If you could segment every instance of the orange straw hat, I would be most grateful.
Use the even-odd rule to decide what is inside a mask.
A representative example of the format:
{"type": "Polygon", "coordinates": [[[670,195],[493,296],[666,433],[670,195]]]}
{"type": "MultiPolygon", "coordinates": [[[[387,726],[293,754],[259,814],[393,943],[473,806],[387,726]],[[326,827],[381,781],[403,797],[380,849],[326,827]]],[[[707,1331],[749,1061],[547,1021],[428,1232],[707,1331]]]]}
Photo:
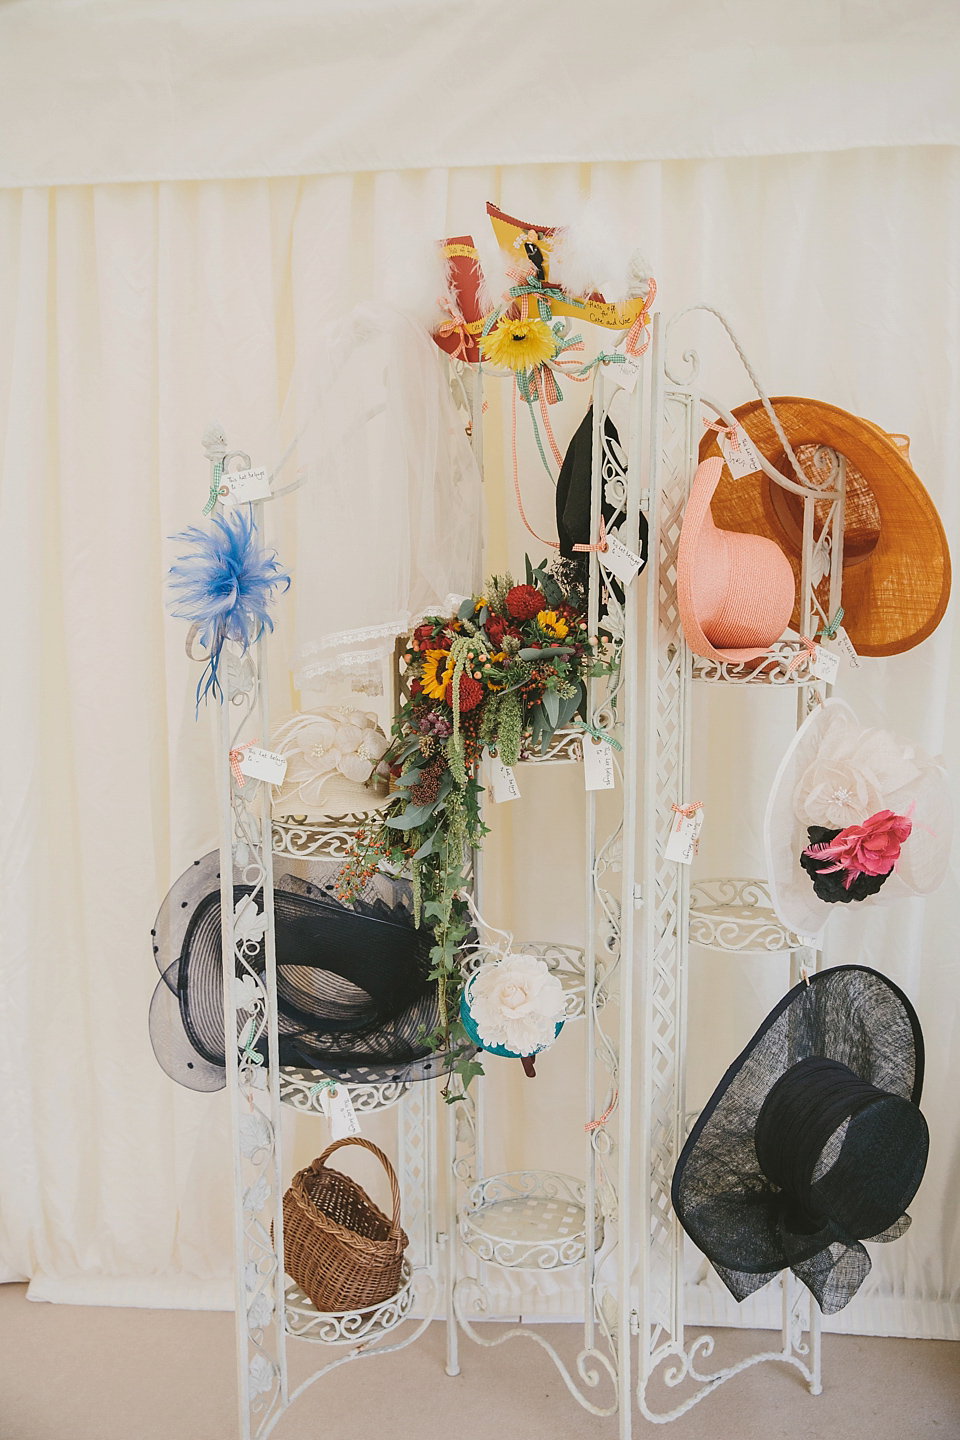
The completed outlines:
{"type": "Polygon", "coordinates": [[[696,472],[684,516],[679,543],[677,585],[680,618],[688,645],[696,655],[737,664],[763,657],[788,626],[795,599],[794,577],[789,562],[777,544],[762,535],[735,533],[716,527],[710,503],[721,477],[722,461],[716,457],[703,461],[696,472]]]}
{"type": "MultiPolygon", "coordinates": [[[[813,480],[826,478],[816,464],[818,446],[829,446],[847,459],[842,586],[843,624],[858,653],[871,657],[905,653],[930,635],[942,619],[950,595],[951,567],[947,543],[937,510],[909,462],[909,438],[888,434],[876,425],[826,403],[795,397],[775,397],[770,401],[804,473],[813,480]]],[[[765,536],[777,542],[790,563],[800,589],[803,499],[777,485],[763,471],[735,480],[725,469],[712,501],[714,520],[728,530],[765,536]]],[[[761,401],[751,401],[732,412],[762,456],[789,479],[797,478],[761,401]]],[[[815,539],[819,540],[832,503],[824,499],[815,506],[815,539]]],[[[701,441],[700,460],[720,455],[716,434],[709,433],[701,441]]],[[[828,573],[816,585],[817,598],[825,613],[830,602],[828,573]]],[[[796,608],[790,622],[797,629],[800,615],[796,608]]]]}

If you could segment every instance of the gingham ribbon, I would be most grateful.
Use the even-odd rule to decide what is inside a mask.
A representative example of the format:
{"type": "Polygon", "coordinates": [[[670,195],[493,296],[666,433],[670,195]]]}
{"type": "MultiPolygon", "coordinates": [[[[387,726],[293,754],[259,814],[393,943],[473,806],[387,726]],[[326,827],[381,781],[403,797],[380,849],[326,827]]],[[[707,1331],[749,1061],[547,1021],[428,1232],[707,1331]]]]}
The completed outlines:
{"type": "Polygon", "coordinates": [[[584,1128],[586,1133],[590,1133],[604,1126],[609,1120],[618,1102],[618,1090],[615,1090],[610,1104],[600,1117],[585,1124],[584,1128]]]}
{"type": "Polygon", "coordinates": [[[797,651],[787,667],[788,673],[791,673],[806,661],[815,659],[818,647],[817,642],[807,637],[800,637],[800,643],[803,648],[797,651]]]}
{"type": "Polygon", "coordinates": [[[831,621],[821,629],[820,636],[829,639],[835,639],[844,615],[844,610],[841,605],[831,621]]]}
{"type": "Polygon", "coordinates": [[[229,760],[238,788],[244,788],[246,778],[240,767],[245,751],[258,744],[259,740],[252,740],[230,750],[229,755],[229,760]]]}
{"type": "Polygon", "coordinates": [[[587,543],[573,544],[573,551],[593,553],[606,553],[609,547],[607,540],[604,520],[601,513],[599,525],[599,537],[598,542],[594,544],[587,543]]]}

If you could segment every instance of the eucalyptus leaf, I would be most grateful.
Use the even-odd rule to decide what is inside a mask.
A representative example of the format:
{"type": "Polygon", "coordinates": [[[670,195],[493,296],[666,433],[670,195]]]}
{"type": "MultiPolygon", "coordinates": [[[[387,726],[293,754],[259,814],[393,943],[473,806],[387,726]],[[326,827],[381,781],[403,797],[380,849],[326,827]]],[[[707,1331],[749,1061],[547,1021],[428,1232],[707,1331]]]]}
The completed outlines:
{"type": "Polygon", "coordinates": [[[457,613],[460,620],[468,620],[473,618],[475,607],[474,600],[470,598],[463,601],[460,606],[457,613]]]}
{"type": "Polygon", "coordinates": [[[569,724],[576,713],[582,698],[582,685],[578,684],[573,695],[562,699],[556,728],[561,728],[569,724]]]}
{"type": "Polygon", "coordinates": [[[435,808],[434,804],[417,806],[409,805],[399,817],[387,819],[386,823],[388,827],[406,831],[415,828],[424,823],[435,808]]]}
{"type": "Polygon", "coordinates": [[[418,768],[403,772],[395,782],[396,788],[406,788],[411,786],[418,782],[422,773],[422,768],[418,768]]]}
{"type": "Polygon", "coordinates": [[[555,729],[559,722],[561,703],[561,698],[556,691],[547,689],[544,694],[541,702],[550,726],[555,729]]]}
{"type": "Polygon", "coordinates": [[[518,653],[519,659],[528,661],[532,660],[541,661],[562,655],[573,654],[573,646],[560,646],[540,649],[531,647],[521,649],[518,653]]]}
{"type": "Polygon", "coordinates": [[[415,853],[413,857],[414,860],[424,859],[433,852],[437,838],[438,831],[434,831],[415,853]]]}

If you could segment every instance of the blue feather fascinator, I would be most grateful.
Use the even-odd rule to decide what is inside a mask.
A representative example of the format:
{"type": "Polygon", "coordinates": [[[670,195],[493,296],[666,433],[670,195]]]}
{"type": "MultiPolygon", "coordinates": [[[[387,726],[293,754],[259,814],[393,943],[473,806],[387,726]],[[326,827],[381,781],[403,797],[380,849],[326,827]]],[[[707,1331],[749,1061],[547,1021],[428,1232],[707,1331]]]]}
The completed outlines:
{"type": "Polygon", "coordinates": [[[197,687],[197,705],[212,691],[222,701],[218,670],[222,647],[226,640],[236,641],[245,652],[265,631],[274,629],[270,613],[274,589],[287,590],[291,577],[281,570],[276,552],[262,547],[251,510],[238,506],[225,515],[214,515],[208,532],[193,525],[171,539],[188,547],[170,568],[168,585],[175,598],[170,603],[171,614],[192,623],[210,657],[197,687]]]}

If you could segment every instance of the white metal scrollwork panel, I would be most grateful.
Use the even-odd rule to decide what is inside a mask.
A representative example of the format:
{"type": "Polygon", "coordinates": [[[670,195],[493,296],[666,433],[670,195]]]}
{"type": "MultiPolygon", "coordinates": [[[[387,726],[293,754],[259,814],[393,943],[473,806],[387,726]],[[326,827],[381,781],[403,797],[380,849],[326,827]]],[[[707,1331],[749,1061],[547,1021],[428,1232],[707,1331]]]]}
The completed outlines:
{"type": "Polygon", "coordinates": [[[226,647],[220,669],[223,688],[219,766],[221,789],[221,931],[223,962],[226,1067],[234,1150],[234,1213],[237,1260],[235,1309],[236,1313],[241,1438],[249,1440],[266,1435],[288,1402],[284,1326],[284,1291],[279,1073],[275,1061],[278,1043],[270,804],[268,787],[248,779],[241,787],[233,776],[229,755],[253,720],[256,734],[269,734],[264,651],[260,642],[243,656],[226,647]]]}

